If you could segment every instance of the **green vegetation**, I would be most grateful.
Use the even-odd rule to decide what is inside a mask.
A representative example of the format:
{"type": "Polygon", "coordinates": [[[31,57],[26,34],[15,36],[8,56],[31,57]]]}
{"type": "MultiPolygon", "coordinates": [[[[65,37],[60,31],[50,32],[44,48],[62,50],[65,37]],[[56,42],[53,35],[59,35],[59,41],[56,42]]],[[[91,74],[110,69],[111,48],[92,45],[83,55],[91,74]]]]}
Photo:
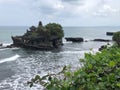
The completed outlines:
{"type": "Polygon", "coordinates": [[[64,32],[63,34],[62,26],[58,24],[54,23],[50,23],[45,26],[45,27],[48,31],[50,34],[51,35],[55,35],[59,36],[59,38],[65,37],[64,36],[64,32]]]}
{"type": "Polygon", "coordinates": [[[115,33],[114,34],[112,39],[116,42],[119,47],[120,45],[120,31],[115,33]]]}
{"type": "Polygon", "coordinates": [[[45,36],[43,37],[49,38],[56,37],[60,38],[64,37],[64,33],[61,25],[59,24],[54,23],[50,23],[44,26],[43,27],[41,21],[38,26],[38,27],[33,26],[29,28],[30,30],[31,31],[26,32],[24,36],[28,36],[33,38],[34,37],[45,36]]]}
{"type": "MultiPolygon", "coordinates": [[[[80,59],[80,63],[84,64],[83,65],[83,67],[81,67],[75,71],[71,71],[70,68],[70,67],[65,66],[62,71],[56,74],[49,74],[42,77],[38,75],[34,76],[36,77],[32,79],[28,83],[32,88],[33,84],[40,84],[46,88],[46,89],[51,90],[120,90],[120,32],[116,32],[113,36],[113,40],[118,44],[110,47],[105,46],[105,49],[102,49],[101,52],[97,52],[95,55],[91,53],[85,53],[85,57],[84,59],[80,59]]],[[[38,31],[43,32],[48,32],[50,36],[53,35],[53,36],[56,35],[60,37],[61,37],[65,36],[63,34],[62,27],[58,24],[52,23],[51,25],[51,23],[47,25],[44,28],[40,26],[38,31]]]]}
{"type": "Polygon", "coordinates": [[[70,71],[70,69],[65,66],[61,72],[57,74],[49,74],[45,76],[41,77],[38,75],[37,75],[29,82],[27,83],[31,86],[29,87],[32,87],[32,85],[37,83],[42,85],[49,90],[120,90],[120,48],[114,45],[114,46],[108,48],[103,50],[100,52],[98,52],[94,55],[90,53],[86,53],[85,56],[85,58],[80,60],[84,65],[83,67],[78,69],[79,70],[73,71],[75,72],[70,71]],[[62,78],[59,77],[59,75],[62,75],[62,78]],[[45,81],[46,79],[47,81],[47,82],[45,81]]]}

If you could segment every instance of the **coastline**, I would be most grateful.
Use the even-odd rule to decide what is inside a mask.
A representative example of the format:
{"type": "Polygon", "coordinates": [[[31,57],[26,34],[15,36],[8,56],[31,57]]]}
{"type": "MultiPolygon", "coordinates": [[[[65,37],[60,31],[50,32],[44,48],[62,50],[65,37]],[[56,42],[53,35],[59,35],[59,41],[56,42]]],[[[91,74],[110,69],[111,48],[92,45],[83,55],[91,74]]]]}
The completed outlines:
{"type": "MultiPolygon", "coordinates": [[[[26,81],[30,80],[35,74],[44,75],[51,72],[56,72],[60,70],[64,65],[70,65],[74,68],[76,68],[80,67],[79,60],[81,58],[83,58],[84,53],[89,51],[92,48],[96,52],[98,48],[102,45],[107,44],[106,42],[98,42],[90,41],[96,38],[111,39],[111,35],[110,37],[105,35],[105,32],[109,29],[101,31],[101,29],[97,28],[97,30],[94,28],[90,28],[90,31],[89,28],[85,29],[86,28],[64,28],[65,30],[65,37],[71,37],[69,36],[75,37],[80,36],[89,42],[84,42],[78,43],[66,42],[63,38],[64,44],[62,48],[58,50],[48,51],[42,51],[36,50],[38,51],[32,50],[27,50],[19,48],[12,48],[0,49],[0,60],[8,59],[16,55],[19,55],[20,57],[15,59],[15,60],[8,62],[9,61],[0,64],[1,68],[0,71],[2,71],[4,69],[7,73],[11,73],[10,75],[6,76],[2,74],[0,74],[0,77],[2,77],[4,78],[0,80],[0,89],[7,88],[9,89],[7,90],[13,89],[17,87],[17,89],[29,90],[30,89],[28,85],[28,87],[26,87],[26,81]]],[[[12,43],[12,42],[10,38],[11,37],[11,33],[12,31],[12,35],[17,35],[22,34],[26,31],[21,29],[20,30],[16,29],[17,30],[8,30],[6,31],[2,30],[6,33],[1,33],[3,35],[0,35],[1,38],[0,42],[4,41],[3,42],[3,46],[4,45],[12,43]],[[6,38],[5,36],[6,34],[6,38]]],[[[35,86],[37,87],[31,88],[34,90],[38,90],[39,86],[35,86]]],[[[111,31],[116,29],[111,29],[110,30],[111,31]]],[[[115,30],[118,31],[118,29],[115,30]]],[[[1,32],[1,29],[0,31],[1,32]]]]}

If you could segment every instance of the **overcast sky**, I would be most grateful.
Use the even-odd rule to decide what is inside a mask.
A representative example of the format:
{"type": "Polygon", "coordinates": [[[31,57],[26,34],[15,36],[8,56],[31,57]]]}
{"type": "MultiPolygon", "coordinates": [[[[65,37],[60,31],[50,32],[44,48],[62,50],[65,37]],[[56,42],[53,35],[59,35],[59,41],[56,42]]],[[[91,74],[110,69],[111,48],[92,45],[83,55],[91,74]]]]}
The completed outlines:
{"type": "Polygon", "coordinates": [[[50,22],[54,22],[62,24],[64,26],[112,26],[120,26],[120,0],[0,0],[0,26],[26,26],[36,25],[40,20],[45,24],[50,22]]]}

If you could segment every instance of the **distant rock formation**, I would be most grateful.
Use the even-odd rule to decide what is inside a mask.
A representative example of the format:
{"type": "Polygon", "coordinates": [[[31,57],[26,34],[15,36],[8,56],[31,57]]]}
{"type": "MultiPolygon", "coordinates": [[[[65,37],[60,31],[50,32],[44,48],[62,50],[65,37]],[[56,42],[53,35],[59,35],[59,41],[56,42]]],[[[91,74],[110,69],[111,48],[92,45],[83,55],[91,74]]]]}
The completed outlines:
{"type": "Polygon", "coordinates": [[[112,36],[115,32],[106,32],[106,35],[112,36]]]}
{"type": "Polygon", "coordinates": [[[105,42],[109,42],[113,40],[103,39],[93,39],[95,40],[91,40],[94,41],[105,42]]]}
{"type": "Polygon", "coordinates": [[[66,41],[79,42],[83,42],[85,40],[83,38],[79,37],[66,37],[66,39],[65,37],[66,41]]]}
{"type": "Polygon", "coordinates": [[[0,43],[0,47],[1,46],[4,44],[0,43]]]}
{"type": "Polygon", "coordinates": [[[42,22],[39,22],[38,27],[32,26],[27,31],[23,36],[13,36],[11,37],[13,41],[13,44],[11,46],[26,48],[35,49],[46,50],[50,50],[56,48],[57,48],[63,45],[62,38],[64,35],[64,33],[62,29],[62,26],[58,24],[54,23],[50,23],[44,26],[43,27],[42,22]]]}

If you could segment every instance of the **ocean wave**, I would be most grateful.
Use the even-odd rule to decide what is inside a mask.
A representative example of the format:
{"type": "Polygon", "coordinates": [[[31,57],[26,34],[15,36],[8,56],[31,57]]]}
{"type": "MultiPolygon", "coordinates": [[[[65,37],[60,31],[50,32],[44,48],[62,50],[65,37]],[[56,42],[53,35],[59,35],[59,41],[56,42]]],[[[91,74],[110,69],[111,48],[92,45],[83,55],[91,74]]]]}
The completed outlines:
{"type": "Polygon", "coordinates": [[[7,62],[14,61],[21,56],[17,55],[14,55],[14,56],[0,60],[0,64],[1,63],[7,62]]]}
{"type": "Polygon", "coordinates": [[[63,44],[70,43],[72,43],[72,41],[63,41],[63,44]]]}
{"type": "Polygon", "coordinates": [[[0,48],[0,51],[3,51],[8,49],[10,48],[0,48]]]}
{"type": "Polygon", "coordinates": [[[34,85],[31,89],[29,86],[28,84],[27,86],[27,81],[28,81],[32,78],[30,77],[34,77],[28,73],[29,74],[26,73],[24,74],[19,74],[21,75],[17,74],[15,75],[10,78],[6,78],[8,79],[2,81],[0,84],[0,90],[44,90],[44,88],[40,85],[36,85],[38,84],[34,85]],[[27,77],[26,78],[26,76],[27,76],[27,77]],[[5,89],[6,88],[8,89],[5,89]]]}
{"type": "Polygon", "coordinates": [[[3,45],[1,46],[5,47],[12,44],[13,43],[3,43],[3,45]]]}
{"type": "Polygon", "coordinates": [[[80,54],[89,53],[93,53],[93,54],[97,52],[98,52],[98,48],[90,50],[78,51],[64,51],[59,53],[64,54],[80,54]]]}
{"type": "Polygon", "coordinates": [[[15,47],[10,49],[15,50],[19,49],[21,48],[15,47]]]}
{"type": "Polygon", "coordinates": [[[86,39],[83,41],[91,41],[93,39],[86,39]]]}
{"type": "Polygon", "coordinates": [[[1,51],[9,49],[10,48],[6,48],[6,46],[10,45],[12,43],[2,43],[2,46],[0,46],[0,51],[1,51]]]}
{"type": "Polygon", "coordinates": [[[14,48],[8,48],[2,47],[1,46],[0,51],[4,51],[9,49],[16,50],[21,49],[16,47],[14,48]]]}

